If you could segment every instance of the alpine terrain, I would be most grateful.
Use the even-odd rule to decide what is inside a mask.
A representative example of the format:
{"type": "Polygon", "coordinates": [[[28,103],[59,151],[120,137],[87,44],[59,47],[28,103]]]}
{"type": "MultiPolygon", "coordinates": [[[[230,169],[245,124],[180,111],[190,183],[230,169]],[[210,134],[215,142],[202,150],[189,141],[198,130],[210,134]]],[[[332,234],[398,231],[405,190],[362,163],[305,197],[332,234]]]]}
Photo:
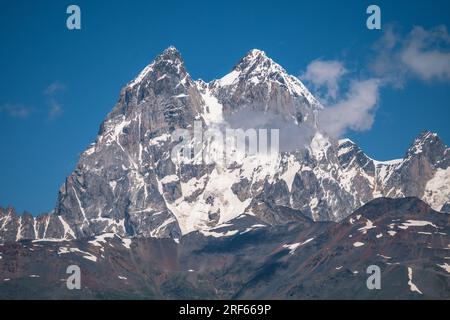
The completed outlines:
{"type": "Polygon", "coordinates": [[[372,159],[351,140],[330,137],[321,128],[318,117],[324,108],[299,79],[289,74],[261,50],[250,50],[226,76],[208,83],[191,78],[177,49],[169,47],[122,89],[117,103],[101,125],[97,138],[82,154],[75,169],[60,189],[54,211],[35,217],[28,213],[18,214],[12,208],[0,209],[0,298],[87,298],[166,298],[170,299],[203,298],[239,299],[418,298],[450,299],[450,150],[436,133],[425,131],[419,134],[401,159],[382,161],[372,159]],[[224,133],[227,128],[280,128],[280,153],[244,154],[231,163],[201,161],[202,155],[223,155],[226,143],[205,135],[202,140],[209,142],[209,147],[201,146],[194,133],[196,123],[200,123],[203,130],[214,129],[224,133]],[[68,290],[65,283],[67,265],[79,265],[82,271],[82,290],[68,290]],[[368,290],[366,267],[377,264],[381,268],[382,290],[368,290]],[[173,158],[173,150],[181,143],[198,151],[190,158],[173,158]],[[175,137],[172,132],[192,133],[193,139],[175,137]]]}

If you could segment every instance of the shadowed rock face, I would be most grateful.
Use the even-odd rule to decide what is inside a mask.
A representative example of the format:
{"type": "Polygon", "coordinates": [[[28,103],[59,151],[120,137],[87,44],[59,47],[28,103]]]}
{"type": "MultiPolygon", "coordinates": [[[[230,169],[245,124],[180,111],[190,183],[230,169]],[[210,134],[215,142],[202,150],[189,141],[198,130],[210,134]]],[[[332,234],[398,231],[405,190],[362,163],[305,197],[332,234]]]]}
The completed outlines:
{"type": "Polygon", "coordinates": [[[167,49],[121,90],[119,101],[101,125],[97,139],[83,152],[75,169],[60,189],[56,207],[52,212],[34,218],[27,214],[19,216],[11,209],[1,209],[0,214],[0,241],[12,241],[24,239],[81,239],[105,233],[114,233],[119,236],[168,238],[179,239],[182,235],[199,230],[206,230],[226,223],[243,214],[252,214],[270,225],[280,225],[296,220],[295,215],[299,213],[315,221],[340,221],[373,198],[414,196],[424,200],[436,210],[449,212],[450,194],[449,148],[432,132],[424,132],[414,142],[401,160],[381,162],[371,159],[354,143],[348,139],[336,140],[317,131],[316,115],[323,108],[303,84],[259,50],[252,50],[244,56],[228,75],[208,83],[192,80],[186,69],[181,55],[173,46],[167,49]],[[170,137],[174,129],[185,129],[192,134],[195,119],[200,121],[203,128],[225,128],[229,123],[245,116],[245,124],[251,128],[252,121],[271,121],[276,118],[281,131],[289,127],[288,134],[294,127],[296,134],[291,136],[298,148],[281,152],[279,156],[268,159],[258,156],[247,156],[240,162],[228,166],[187,161],[174,163],[171,158],[171,151],[180,141],[170,137]],[[260,115],[271,115],[269,120],[260,115]]]}
{"type": "Polygon", "coordinates": [[[0,299],[431,299],[450,299],[450,272],[448,259],[450,226],[450,216],[433,210],[424,202],[416,198],[387,199],[380,198],[370,202],[339,222],[314,222],[300,212],[281,206],[272,206],[268,212],[274,212],[286,222],[279,224],[269,215],[261,219],[252,215],[246,215],[235,219],[229,224],[205,231],[193,232],[181,237],[178,243],[172,239],[142,238],[125,239],[113,233],[81,240],[45,241],[14,241],[0,245],[0,299]],[[79,265],[82,271],[81,290],[67,290],[65,281],[67,265],[79,265]],[[369,290],[365,284],[369,275],[365,272],[370,265],[379,266],[381,273],[381,290],[369,290]]]}

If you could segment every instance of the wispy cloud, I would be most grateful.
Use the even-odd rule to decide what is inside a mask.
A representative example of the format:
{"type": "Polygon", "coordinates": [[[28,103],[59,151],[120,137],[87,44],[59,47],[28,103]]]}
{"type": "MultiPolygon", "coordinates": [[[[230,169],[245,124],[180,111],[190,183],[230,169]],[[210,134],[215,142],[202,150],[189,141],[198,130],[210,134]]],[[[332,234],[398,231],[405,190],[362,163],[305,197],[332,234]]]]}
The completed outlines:
{"type": "Polygon", "coordinates": [[[58,81],[56,81],[52,83],[44,90],[44,94],[48,96],[52,96],[59,93],[59,92],[63,92],[66,90],[66,86],[58,81]]]}
{"type": "Polygon", "coordinates": [[[319,114],[319,129],[332,136],[338,137],[344,134],[347,130],[362,131],[370,129],[374,121],[375,113],[379,98],[379,93],[381,81],[375,78],[358,81],[352,81],[349,91],[346,96],[335,104],[325,107],[319,114]]]}
{"type": "Polygon", "coordinates": [[[20,104],[12,104],[6,103],[2,105],[0,105],[0,113],[2,113],[14,118],[25,118],[29,116],[32,112],[33,108],[20,104]]]}
{"type": "Polygon", "coordinates": [[[47,102],[49,106],[48,116],[51,118],[54,118],[60,115],[61,115],[62,111],[63,111],[62,107],[57,98],[59,94],[66,91],[66,86],[58,81],[56,81],[51,84],[44,90],[44,94],[47,98],[47,102]]]}
{"type": "Polygon", "coordinates": [[[49,103],[50,103],[50,109],[48,113],[49,117],[52,118],[59,116],[62,112],[62,108],[58,101],[56,99],[52,98],[49,103]]]}
{"type": "Polygon", "coordinates": [[[343,61],[333,60],[315,60],[308,65],[306,71],[301,77],[315,90],[315,94],[322,98],[322,89],[326,89],[325,99],[321,100],[325,107],[319,114],[319,129],[333,136],[341,136],[349,130],[356,131],[362,131],[370,129],[374,121],[376,109],[379,101],[381,87],[388,86],[400,88],[404,86],[410,78],[415,78],[424,81],[450,81],[450,37],[445,26],[439,26],[428,30],[418,25],[405,35],[401,35],[393,25],[388,25],[384,30],[382,37],[373,44],[373,57],[367,70],[358,70],[359,74],[366,74],[366,78],[358,79],[348,72],[343,61]],[[343,92],[343,84],[349,81],[348,92],[343,92]]]}
{"type": "Polygon", "coordinates": [[[45,101],[48,107],[48,110],[37,109],[33,108],[21,103],[8,103],[0,104],[0,114],[3,114],[13,118],[26,118],[35,113],[39,115],[43,114],[52,119],[62,114],[63,109],[59,99],[60,94],[66,91],[66,86],[58,81],[55,81],[48,86],[43,90],[43,94],[45,97],[45,101]]]}
{"type": "Polygon", "coordinates": [[[404,85],[408,78],[414,77],[426,81],[450,81],[450,37],[445,26],[439,26],[428,30],[420,26],[416,26],[407,35],[402,35],[393,25],[389,25],[385,30],[381,39],[374,44],[374,50],[375,58],[371,64],[371,68],[375,73],[386,81],[391,82],[397,85],[404,85]]]}
{"type": "Polygon", "coordinates": [[[450,80],[450,38],[445,26],[441,26],[428,31],[421,27],[415,27],[411,32],[407,38],[405,45],[401,54],[401,60],[412,72],[424,80],[430,80],[434,79],[441,80],[450,80]]]}
{"type": "Polygon", "coordinates": [[[374,121],[376,105],[378,105],[379,93],[382,81],[374,77],[370,77],[366,79],[352,79],[343,61],[333,60],[315,60],[307,66],[307,71],[300,77],[313,87],[315,95],[321,97],[321,101],[325,108],[318,113],[318,120],[319,130],[335,137],[341,136],[349,130],[358,131],[362,131],[370,129],[374,121]],[[347,93],[343,89],[343,83],[349,82],[347,93]],[[325,96],[323,96],[323,89],[325,89],[325,96]]]}
{"type": "Polygon", "coordinates": [[[345,75],[347,71],[342,62],[334,60],[315,60],[308,65],[305,73],[301,77],[301,79],[306,81],[313,85],[317,91],[325,87],[325,99],[331,99],[335,100],[337,97],[339,89],[339,82],[343,75],[345,75]]]}

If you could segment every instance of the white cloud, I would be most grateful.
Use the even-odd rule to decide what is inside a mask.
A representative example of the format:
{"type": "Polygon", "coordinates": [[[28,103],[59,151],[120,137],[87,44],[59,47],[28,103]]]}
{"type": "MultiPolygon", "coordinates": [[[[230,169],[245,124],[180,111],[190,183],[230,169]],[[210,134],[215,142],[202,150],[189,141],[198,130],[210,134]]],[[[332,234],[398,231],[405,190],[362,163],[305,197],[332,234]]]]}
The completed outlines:
{"type": "Polygon", "coordinates": [[[53,118],[60,115],[62,113],[62,109],[60,104],[59,103],[56,99],[52,98],[49,103],[50,103],[50,107],[49,114],[48,112],[49,117],[53,118]]]}
{"type": "Polygon", "coordinates": [[[445,26],[439,26],[433,29],[427,30],[420,26],[416,26],[404,37],[391,26],[386,27],[382,38],[374,45],[375,52],[375,58],[371,66],[372,70],[385,81],[389,82],[402,86],[408,77],[415,77],[426,81],[435,80],[446,81],[450,80],[450,37],[445,26]]]}
{"type": "Polygon", "coordinates": [[[57,98],[58,94],[65,91],[67,87],[63,84],[57,81],[55,81],[47,87],[44,91],[44,95],[47,96],[48,102],[50,108],[48,112],[48,117],[53,118],[59,116],[62,112],[62,107],[57,98]]]}
{"type": "Polygon", "coordinates": [[[376,108],[378,104],[380,88],[383,84],[402,88],[408,79],[414,77],[424,81],[438,80],[443,81],[450,81],[450,37],[445,26],[440,26],[427,30],[419,26],[415,27],[407,34],[403,36],[391,25],[384,27],[384,34],[374,45],[374,58],[370,66],[371,70],[376,75],[364,80],[352,81],[347,94],[341,99],[342,78],[347,72],[343,62],[333,60],[329,61],[316,60],[308,65],[307,70],[302,79],[310,82],[316,90],[316,95],[321,93],[318,89],[325,87],[328,97],[334,100],[326,99],[323,103],[325,107],[319,114],[319,129],[335,137],[341,136],[349,130],[362,131],[370,129],[374,121],[376,108]]]}
{"type": "Polygon", "coordinates": [[[66,86],[58,81],[56,81],[52,83],[44,90],[44,94],[48,96],[53,96],[58,93],[66,90],[66,86]]]}
{"type": "Polygon", "coordinates": [[[10,104],[6,104],[0,105],[0,113],[2,113],[6,114],[11,117],[16,118],[24,118],[28,117],[31,113],[32,112],[32,108],[19,104],[10,104]]]}
{"type": "Polygon", "coordinates": [[[413,73],[424,80],[430,80],[434,79],[445,80],[450,80],[450,54],[449,50],[450,38],[446,29],[443,25],[434,29],[428,31],[421,27],[415,27],[408,36],[401,54],[401,60],[409,69],[413,73]],[[442,45],[446,46],[446,51],[440,46],[442,45]]]}
{"type": "Polygon", "coordinates": [[[350,86],[349,92],[347,93],[346,97],[334,104],[323,109],[319,114],[319,126],[320,130],[324,131],[329,135],[337,137],[342,135],[349,129],[357,131],[362,131],[370,129],[374,121],[374,112],[378,102],[379,95],[379,91],[381,83],[379,79],[370,79],[359,81],[353,81],[350,86]]]}
{"type": "Polygon", "coordinates": [[[300,77],[304,80],[314,85],[316,89],[325,88],[326,90],[326,98],[336,99],[339,91],[339,87],[338,83],[342,76],[348,72],[340,61],[330,60],[315,60],[308,65],[305,73],[300,77]]]}

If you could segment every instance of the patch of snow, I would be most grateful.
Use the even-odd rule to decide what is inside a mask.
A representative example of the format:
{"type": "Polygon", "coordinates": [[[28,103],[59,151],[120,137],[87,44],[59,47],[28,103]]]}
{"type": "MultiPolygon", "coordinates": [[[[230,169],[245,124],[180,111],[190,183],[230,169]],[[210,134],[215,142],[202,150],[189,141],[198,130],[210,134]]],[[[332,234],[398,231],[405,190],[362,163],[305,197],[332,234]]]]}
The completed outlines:
{"type": "Polygon", "coordinates": [[[152,146],[158,146],[162,144],[162,142],[164,142],[170,139],[171,137],[171,135],[169,134],[161,134],[163,135],[154,138],[149,141],[149,145],[152,146]]]}
{"type": "Polygon", "coordinates": [[[67,241],[67,239],[63,239],[49,238],[44,238],[40,239],[32,240],[33,243],[40,242],[62,242],[67,241]]]}
{"type": "Polygon", "coordinates": [[[181,182],[181,190],[184,197],[189,197],[196,192],[204,188],[208,178],[207,174],[206,174],[201,177],[197,179],[196,177],[191,178],[191,179],[186,182],[181,182]]]}
{"type": "Polygon", "coordinates": [[[117,183],[116,181],[110,181],[109,184],[111,188],[111,189],[114,193],[117,183]]]}
{"type": "Polygon", "coordinates": [[[266,225],[260,224],[256,224],[251,226],[253,228],[259,228],[266,227],[266,225]]]}
{"type": "Polygon", "coordinates": [[[446,263],[445,263],[442,265],[437,264],[437,266],[441,267],[442,268],[449,273],[450,273],[450,265],[446,263]]]}
{"type": "Polygon", "coordinates": [[[290,155],[287,161],[287,165],[286,169],[280,178],[286,182],[289,192],[291,192],[294,179],[298,171],[300,170],[301,166],[299,162],[297,161],[293,155],[290,155]]]}
{"type": "Polygon", "coordinates": [[[420,231],[416,233],[419,233],[417,234],[431,235],[433,234],[430,232],[424,232],[420,231]]]}
{"type": "Polygon", "coordinates": [[[350,152],[352,149],[353,151],[353,146],[348,146],[350,147],[340,148],[339,147],[338,154],[339,157],[350,152]]]}
{"type": "Polygon", "coordinates": [[[408,284],[410,288],[410,291],[420,293],[418,294],[423,294],[412,281],[413,277],[413,271],[411,267],[408,267],[408,280],[409,278],[408,284]]]}
{"type": "Polygon", "coordinates": [[[200,233],[206,236],[210,236],[218,238],[221,237],[227,237],[232,236],[238,233],[240,231],[236,230],[232,230],[222,233],[209,231],[207,230],[200,230],[200,233]]]}
{"type": "Polygon", "coordinates": [[[438,168],[435,173],[432,179],[427,182],[423,196],[423,200],[429,204],[435,211],[440,211],[443,205],[450,202],[450,166],[445,169],[438,168]]]}
{"type": "Polygon", "coordinates": [[[83,216],[83,226],[86,222],[86,224],[89,224],[87,220],[85,211],[80,200],[76,191],[74,187],[72,185],[72,189],[78,204],[80,210],[83,216]]]}
{"type": "Polygon", "coordinates": [[[152,63],[144,68],[135,79],[128,84],[129,87],[132,88],[137,84],[141,82],[153,69],[154,63],[152,63]]]}
{"type": "Polygon", "coordinates": [[[22,225],[22,217],[19,217],[19,225],[17,231],[16,237],[16,241],[19,241],[21,239],[22,225]]]}
{"type": "Polygon", "coordinates": [[[108,243],[106,239],[110,238],[114,238],[115,234],[113,233],[106,233],[95,237],[95,239],[88,242],[89,243],[93,245],[102,248],[99,250],[104,251],[103,244],[104,244],[108,243]]]}
{"type": "Polygon", "coordinates": [[[166,176],[160,180],[161,182],[161,183],[165,184],[178,181],[179,179],[180,178],[176,175],[168,175],[166,176]]]}
{"type": "Polygon", "coordinates": [[[132,248],[131,247],[132,240],[128,238],[123,238],[125,239],[122,239],[123,246],[128,249],[132,248]]]}
{"type": "Polygon", "coordinates": [[[57,253],[58,255],[72,253],[79,253],[83,255],[83,258],[90,260],[94,262],[97,262],[97,257],[92,254],[88,252],[83,251],[77,248],[74,248],[60,247],[57,253]]]}
{"type": "Polygon", "coordinates": [[[68,236],[69,234],[71,237],[71,239],[75,239],[76,237],[74,232],[67,222],[66,222],[62,216],[58,216],[58,217],[60,221],[63,226],[64,230],[64,237],[65,239],[69,239],[68,236]]]}
{"type": "Polygon", "coordinates": [[[438,227],[431,222],[427,221],[415,220],[407,220],[406,222],[402,223],[402,225],[398,227],[405,230],[409,228],[407,227],[423,227],[429,225],[437,229],[438,227]]]}
{"type": "Polygon", "coordinates": [[[218,80],[221,86],[227,86],[231,85],[239,78],[240,72],[236,70],[234,70],[232,71],[220,79],[218,80]]]}
{"type": "Polygon", "coordinates": [[[310,144],[310,148],[309,148],[313,156],[318,160],[325,158],[329,147],[331,146],[330,140],[321,134],[322,133],[317,132],[312,140],[310,144]]]}
{"type": "Polygon", "coordinates": [[[173,96],[175,98],[184,98],[189,96],[186,94],[181,94],[173,96]]]}
{"type": "Polygon", "coordinates": [[[297,243],[289,244],[285,244],[284,243],[283,248],[286,248],[290,250],[289,254],[291,255],[294,254],[297,248],[306,244],[314,240],[314,238],[310,238],[306,240],[307,241],[297,243]]]}
{"type": "Polygon", "coordinates": [[[150,236],[158,238],[159,237],[161,233],[163,233],[170,224],[176,222],[176,219],[173,217],[169,217],[155,229],[150,232],[150,236]]]}
{"type": "Polygon", "coordinates": [[[256,224],[252,226],[247,228],[239,234],[244,234],[253,230],[260,228],[266,227],[266,225],[258,224],[256,224]]]}
{"type": "Polygon", "coordinates": [[[206,88],[203,93],[201,92],[202,97],[205,104],[204,105],[203,117],[205,121],[205,123],[209,126],[213,124],[218,124],[223,123],[224,119],[223,118],[223,107],[215,96],[210,92],[209,88],[206,88]]]}
{"type": "Polygon", "coordinates": [[[364,234],[366,234],[368,230],[373,229],[371,228],[376,228],[376,226],[374,226],[372,221],[368,219],[366,219],[366,224],[365,226],[358,229],[360,231],[364,234]]]}
{"type": "Polygon", "coordinates": [[[396,159],[383,161],[379,161],[372,159],[374,163],[374,165],[378,166],[379,165],[397,165],[401,163],[405,159],[401,158],[400,159],[396,159]]]}
{"type": "Polygon", "coordinates": [[[93,143],[93,145],[92,143],[86,151],[84,151],[84,154],[88,156],[93,154],[95,151],[95,143],[93,143]]]}
{"type": "MultiPolygon", "coordinates": [[[[230,186],[241,180],[239,169],[231,170],[217,167],[210,173],[208,181],[199,181],[200,186],[194,187],[196,181],[191,181],[187,184],[182,185],[182,190],[183,196],[179,198],[174,202],[166,201],[167,208],[175,215],[183,235],[201,229],[207,229],[210,219],[211,212],[220,212],[218,224],[222,224],[231,220],[242,214],[251,202],[251,198],[241,201],[231,189],[230,186]],[[186,197],[192,196],[194,188],[202,188],[203,192],[195,200],[186,201],[186,197]]],[[[162,184],[158,180],[158,187],[161,194],[164,195],[162,191],[162,184]]]]}

